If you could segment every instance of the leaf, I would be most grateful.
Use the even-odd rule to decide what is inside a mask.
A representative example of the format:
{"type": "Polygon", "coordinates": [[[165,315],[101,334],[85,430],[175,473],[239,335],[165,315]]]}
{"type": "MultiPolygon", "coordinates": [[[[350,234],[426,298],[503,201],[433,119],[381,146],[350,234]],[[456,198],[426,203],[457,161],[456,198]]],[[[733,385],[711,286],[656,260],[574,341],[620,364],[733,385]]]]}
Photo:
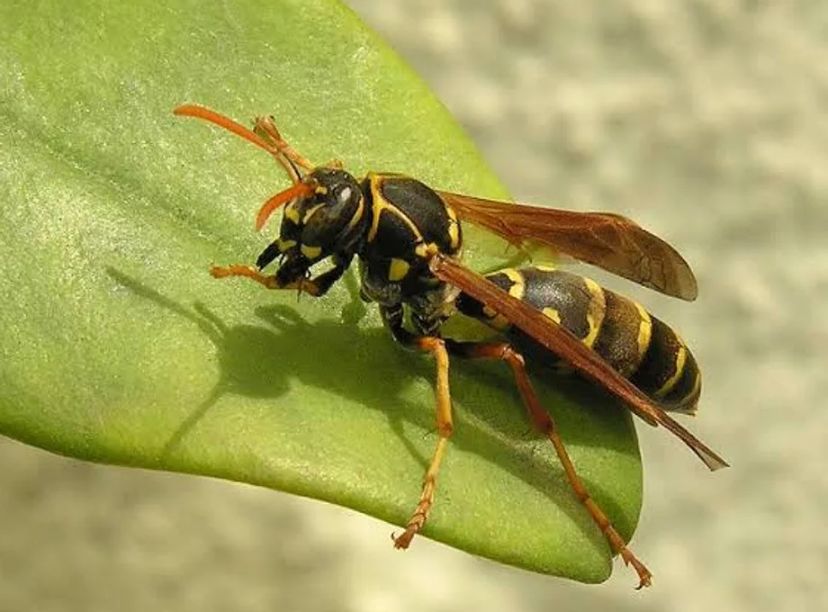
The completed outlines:
{"type": "MultiPolygon", "coordinates": [[[[353,275],[322,300],[264,291],[251,283],[212,280],[206,272],[210,263],[250,262],[269,239],[251,230],[258,205],[287,182],[268,156],[231,135],[170,114],[176,104],[198,101],[243,121],[257,114],[274,114],[287,140],[313,160],[343,159],[355,173],[376,170],[405,172],[444,189],[502,198],[504,191],[461,130],[420,80],[343,6],[326,0],[295,0],[272,3],[90,2],[5,3],[0,9],[0,164],[2,199],[0,210],[0,432],[57,453],[94,461],[208,475],[266,486],[345,505],[401,526],[416,504],[424,468],[434,446],[433,363],[425,356],[404,352],[385,334],[374,311],[361,305],[353,275]]],[[[608,546],[567,487],[549,444],[533,433],[503,365],[455,362],[451,368],[457,427],[440,476],[436,505],[426,530],[427,536],[506,563],[592,582],[605,579],[610,569],[608,546]]],[[[640,465],[630,416],[580,384],[554,382],[565,394],[542,390],[583,477],[623,533],[629,536],[638,517],[641,493],[640,465]]],[[[482,268],[499,260],[491,241],[469,232],[469,263],[482,268]]],[[[377,538],[391,530],[378,525],[377,538]]]]}

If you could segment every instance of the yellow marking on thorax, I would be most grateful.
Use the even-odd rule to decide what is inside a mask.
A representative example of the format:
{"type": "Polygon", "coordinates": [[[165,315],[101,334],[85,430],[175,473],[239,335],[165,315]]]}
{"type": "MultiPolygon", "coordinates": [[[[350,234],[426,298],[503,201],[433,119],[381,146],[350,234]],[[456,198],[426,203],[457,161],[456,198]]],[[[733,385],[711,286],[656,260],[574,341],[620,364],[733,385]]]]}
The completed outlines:
{"type": "Polygon", "coordinates": [[[302,254],[309,259],[314,259],[320,256],[322,252],[322,246],[313,246],[302,244],[300,248],[302,254]]]}
{"type": "Polygon", "coordinates": [[[389,267],[388,277],[390,281],[398,281],[404,278],[407,274],[410,268],[410,264],[405,260],[397,258],[392,258],[389,267]]]}
{"type": "Polygon", "coordinates": [[[683,373],[687,354],[687,350],[683,344],[680,345],[676,355],[675,364],[675,373],[653,394],[655,398],[660,398],[667,394],[675,385],[681,377],[683,373]]]}
{"type": "Polygon", "coordinates": [[[509,268],[499,271],[506,275],[513,284],[509,288],[508,292],[511,296],[522,300],[525,293],[525,279],[517,270],[509,268]]]}
{"type": "Polygon", "coordinates": [[[443,200],[444,207],[449,218],[448,235],[449,235],[451,248],[456,250],[460,244],[460,227],[456,212],[454,209],[443,200]]]}
{"type": "Polygon", "coordinates": [[[560,325],[561,321],[559,312],[555,308],[547,307],[542,310],[542,314],[543,314],[547,317],[552,320],[556,323],[560,325]]]}
{"type": "Polygon", "coordinates": [[[446,203],[446,201],[441,198],[445,209],[448,216],[451,221],[457,222],[457,216],[456,212],[453,207],[446,203]]]}
{"type": "Polygon", "coordinates": [[[448,233],[450,240],[450,244],[452,249],[456,249],[460,246],[460,241],[459,224],[455,221],[450,221],[448,228],[448,233]]]}
{"type": "Polygon", "coordinates": [[[425,259],[430,259],[431,257],[439,252],[439,248],[437,244],[432,242],[430,243],[422,243],[417,244],[415,248],[415,254],[419,257],[425,259]]]}
{"type": "Polygon", "coordinates": [[[586,336],[582,341],[587,347],[592,348],[598,336],[605,317],[606,307],[606,298],[603,289],[594,281],[587,278],[583,278],[585,284],[590,294],[590,300],[587,310],[586,319],[588,326],[588,332],[586,336]]]}
{"type": "Polygon", "coordinates": [[[294,223],[298,225],[300,224],[301,220],[300,212],[293,202],[285,207],[284,212],[284,216],[290,220],[294,223]]]}
{"type": "Polygon", "coordinates": [[[358,207],[355,213],[352,217],[347,226],[347,230],[350,230],[361,220],[364,213],[364,197],[360,194],[359,200],[358,207]]]}
{"type": "Polygon", "coordinates": [[[373,201],[372,210],[373,215],[372,224],[368,234],[367,241],[371,242],[376,238],[381,214],[386,210],[392,211],[392,214],[396,214],[411,230],[417,241],[422,241],[422,235],[419,229],[410,218],[406,215],[398,208],[384,198],[380,192],[379,186],[382,180],[372,173],[369,173],[367,177],[371,188],[372,197],[373,201]]]}

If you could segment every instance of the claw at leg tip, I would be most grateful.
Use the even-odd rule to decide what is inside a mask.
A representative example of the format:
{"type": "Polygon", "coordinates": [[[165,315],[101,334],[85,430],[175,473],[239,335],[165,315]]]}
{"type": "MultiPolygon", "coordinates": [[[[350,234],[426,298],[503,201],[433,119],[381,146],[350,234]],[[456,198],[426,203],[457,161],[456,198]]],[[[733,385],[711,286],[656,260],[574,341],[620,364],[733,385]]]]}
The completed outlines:
{"type": "Polygon", "coordinates": [[[641,589],[646,587],[650,587],[652,583],[651,581],[651,577],[647,577],[641,579],[638,586],[634,588],[636,589],[634,590],[641,590],[641,589]]]}
{"type": "Polygon", "coordinates": [[[410,534],[407,530],[400,535],[393,533],[391,535],[392,540],[396,549],[404,550],[408,548],[410,544],[413,534],[410,534]]]}
{"type": "Polygon", "coordinates": [[[639,583],[635,590],[640,590],[643,588],[652,586],[652,575],[649,571],[645,569],[643,573],[639,573],[639,583]]]}

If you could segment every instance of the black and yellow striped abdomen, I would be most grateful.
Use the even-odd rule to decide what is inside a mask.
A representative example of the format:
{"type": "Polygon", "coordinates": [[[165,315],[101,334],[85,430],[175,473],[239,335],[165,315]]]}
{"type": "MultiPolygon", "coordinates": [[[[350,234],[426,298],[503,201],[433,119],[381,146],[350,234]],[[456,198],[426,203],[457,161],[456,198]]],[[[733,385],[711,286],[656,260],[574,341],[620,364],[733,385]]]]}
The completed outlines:
{"type": "MultiPolygon", "coordinates": [[[[701,375],[694,357],[679,336],[667,325],[651,315],[640,304],[601,287],[590,279],[563,271],[536,267],[506,269],[490,274],[486,277],[511,294],[536,308],[569,331],[608,362],[611,366],[666,409],[691,413],[695,411],[701,388],[701,375]]],[[[477,318],[508,335],[525,352],[537,359],[539,350],[544,360],[557,359],[510,325],[504,319],[466,296],[458,298],[458,309],[465,314],[477,318]]]]}

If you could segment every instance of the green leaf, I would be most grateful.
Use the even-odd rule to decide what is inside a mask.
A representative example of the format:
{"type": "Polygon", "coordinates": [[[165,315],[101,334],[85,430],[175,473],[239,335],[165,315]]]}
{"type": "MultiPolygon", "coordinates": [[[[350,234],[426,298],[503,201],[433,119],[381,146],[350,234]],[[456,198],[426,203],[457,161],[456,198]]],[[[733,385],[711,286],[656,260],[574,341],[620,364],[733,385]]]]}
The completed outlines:
{"type": "MultiPolygon", "coordinates": [[[[428,357],[401,351],[382,329],[375,311],[360,304],[353,275],[322,300],[272,292],[242,281],[215,282],[206,272],[210,263],[250,262],[269,239],[252,231],[253,216],[260,202],[288,183],[268,155],[229,134],[170,114],[180,102],[201,102],[243,121],[257,114],[274,114],[288,141],[313,160],[343,159],[356,174],[372,170],[407,172],[441,188],[497,197],[505,194],[467,138],[421,81],[347,9],[332,1],[115,3],[81,2],[4,3],[0,8],[0,258],[0,432],[52,451],[88,460],[207,475],[257,484],[345,505],[398,525],[405,523],[418,498],[423,470],[434,448],[433,364],[428,357]]],[[[451,371],[457,428],[440,475],[437,501],[425,534],[459,548],[537,571],[595,582],[607,577],[610,565],[608,545],[568,488],[549,444],[532,432],[507,369],[502,364],[454,363],[451,371]]],[[[563,394],[543,388],[543,400],[555,415],[582,476],[624,535],[631,534],[640,509],[641,481],[637,447],[629,415],[584,386],[552,380],[563,394]]],[[[500,259],[489,240],[469,231],[468,263],[481,268],[500,259]]],[[[386,538],[391,529],[378,525],[375,537],[386,538]]]]}

